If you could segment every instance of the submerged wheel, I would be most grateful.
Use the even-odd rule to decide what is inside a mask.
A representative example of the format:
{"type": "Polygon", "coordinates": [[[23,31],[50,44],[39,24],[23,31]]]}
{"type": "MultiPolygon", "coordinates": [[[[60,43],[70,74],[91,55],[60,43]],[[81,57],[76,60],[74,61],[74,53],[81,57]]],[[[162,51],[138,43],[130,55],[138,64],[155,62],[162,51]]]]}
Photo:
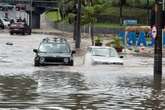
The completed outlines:
{"type": "Polygon", "coordinates": [[[9,33],[12,35],[15,33],[11,32],[9,33]]]}
{"type": "Polygon", "coordinates": [[[27,31],[28,35],[31,35],[31,30],[29,30],[27,31]]]}
{"type": "Polygon", "coordinates": [[[39,58],[37,57],[35,57],[34,62],[34,66],[40,66],[41,65],[39,61],[39,58]]]}
{"type": "Polygon", "coordinates": [[[73,60],[71,60],[69,64],[69,66],[73,66],[74,64],[73,60]]]}
{"type": "Polygon", "coordinates": [[[25,35],[25,32],[22,32],[22,35],[25,35]]]}

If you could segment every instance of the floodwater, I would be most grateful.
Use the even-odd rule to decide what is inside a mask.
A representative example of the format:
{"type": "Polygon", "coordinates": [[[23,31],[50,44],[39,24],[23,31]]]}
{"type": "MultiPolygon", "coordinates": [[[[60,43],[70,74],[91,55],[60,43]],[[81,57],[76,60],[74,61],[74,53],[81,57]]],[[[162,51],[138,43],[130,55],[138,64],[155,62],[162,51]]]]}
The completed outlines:
{"type": "MultiPolygon", "coordinates": [[[[161,110],[165,109],[165,79],[164,74],[162,80],[159,75],[153,77],[153,58],[139,57],[128,55],[124,55],[124,65],[84,65],[79,62],[79,60],[84,58],[75,58],[75,62],[76,62],[74,67],[66,66],[55,66],[33,67],[33,60],[34,54],[32,53],[32,49],[37,47],[39,42],[41,38],[46,37],[41,35],[25,36],[10,36],[6,34],[2,34],[0,42],[0,110],[161,110]],[[6,42],[12,42],[14,45],[6,45],[6,42]]],[[[165,70],[164,66],[165,64],[163,58],[163,70],[165,70]]]]}

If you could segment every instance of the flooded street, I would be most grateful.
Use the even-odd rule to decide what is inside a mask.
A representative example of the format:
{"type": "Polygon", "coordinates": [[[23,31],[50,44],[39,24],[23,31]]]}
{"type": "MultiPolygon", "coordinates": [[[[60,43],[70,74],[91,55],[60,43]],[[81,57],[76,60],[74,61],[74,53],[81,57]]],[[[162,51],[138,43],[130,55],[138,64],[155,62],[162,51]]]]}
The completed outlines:
{"type": "MultiPolygon", "coordinates": [[[[162,82],[160,82],[159,76],[153,76],[153,58],[139,57],[128,55],[124,55],[124,65],[83,65],[83,57],[75,56],[75,66],[52,66],[34,67],[33,62],[34,54],[32,50],[35,48],[37,48],[42,38],[49,37],[53,36],[36,34],[29,36],[21,36],[17,35],[11,36],[8,34],[0,34],[0,110],[161,110],[165,109],[165,75],[163,74],[162,82]],[[6,45],[6,43],[13,43],[10,45],[6,45]]],[[[165,59],[163,59],[163,72],[165,72],[165,59]]],[[[74,42],[69,39],[72,44],[74,42]]]]}

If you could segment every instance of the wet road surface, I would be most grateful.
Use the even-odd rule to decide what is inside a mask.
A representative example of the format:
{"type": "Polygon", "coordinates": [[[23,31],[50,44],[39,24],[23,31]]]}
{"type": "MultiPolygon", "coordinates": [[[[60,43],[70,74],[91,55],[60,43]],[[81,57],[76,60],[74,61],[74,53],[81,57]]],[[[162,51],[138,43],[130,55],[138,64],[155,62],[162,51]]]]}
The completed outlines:
{"type": "MultiPolygon", "coordinates": [[[[33,64],[34,53],[32,51],[33,48],[37,48],[42,38],[49,37],[53,36],[43,35],[21,36],[17,35],[11,36],[8,34],[0,34],[0,110],[57,110],[161,110],[165,109],[165,79],[164,75],[161,83],[159,77],[153,75],[153,58],[139,57],[128,55],[124,56],[124,65],[83,65],[82,63],[83,57],[75,57],[75,67],[65,66],[54,66],[34,67],[33,64]],[[13,45],[6,45],[7,41],[13,43],[13,45]]],[[[165,65],[163,65],[163,73],[165,69],[165,65]]],[[[71,44],[73,42],[70,40],[71,44]]],[[[164,64],[164,58],[163,61],[164,64]]]]}

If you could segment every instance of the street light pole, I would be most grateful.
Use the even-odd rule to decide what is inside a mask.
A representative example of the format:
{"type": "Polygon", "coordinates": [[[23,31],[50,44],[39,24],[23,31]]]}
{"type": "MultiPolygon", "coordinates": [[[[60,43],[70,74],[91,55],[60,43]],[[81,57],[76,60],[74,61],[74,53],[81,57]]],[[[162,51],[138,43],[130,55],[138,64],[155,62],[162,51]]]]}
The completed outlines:
{"type": "Polygon", "coordinates": [[[149,25],[150,21],[149,23],[150,19],[150,13],[149,4],[149,0],[147,0],[147,7],[146,5],[147,9],[147,15],[148,15],[147,19],[149,20],[147,22],[149,25]]]}
{"type": "Polygon", "coordinates": [[[162,5],[161,7],[162,3],[161,0],[155,0],[155,25],[157,29],[157,34],[155,40],[155,44],[154,51],[155,49],[154,58],[154,75],[159,74],[157,75],[162,75],[162,33],[163,25],[162,18],[163,20],[162,15],[162,7],[161,9],[162,5]]]}

